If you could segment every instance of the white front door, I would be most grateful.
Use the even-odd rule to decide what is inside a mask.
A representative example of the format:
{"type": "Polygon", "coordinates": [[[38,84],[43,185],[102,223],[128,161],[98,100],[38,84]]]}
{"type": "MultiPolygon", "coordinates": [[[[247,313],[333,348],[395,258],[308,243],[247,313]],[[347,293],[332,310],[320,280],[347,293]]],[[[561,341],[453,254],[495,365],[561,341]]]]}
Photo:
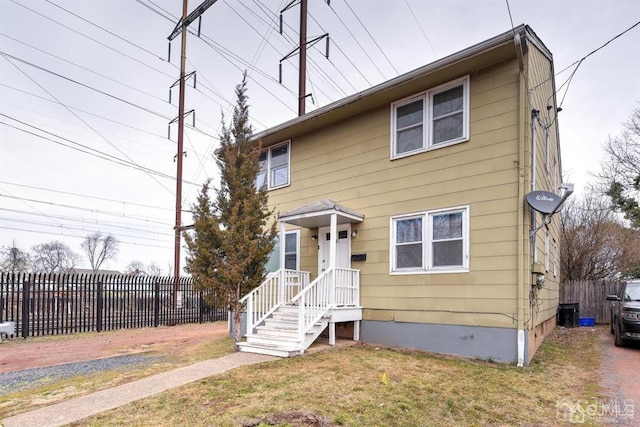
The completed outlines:
{"type": "MultiPolygon", "coordinates": [[[[351,239],[350,232],[351,228],[351,224],[339,224],[337,227],[338,236],[337,245],[337,267],[347,268],[351,268],[351,247],[350,249],[351,239]]],[[[325,270],[329,268],[330,258],[330,241],[332,236],[330,234],[330,227],[320,227],[318,240],[319,240],[319,257],[318,262],[319,270],[318,275],[322,274],[325,270]]]]}

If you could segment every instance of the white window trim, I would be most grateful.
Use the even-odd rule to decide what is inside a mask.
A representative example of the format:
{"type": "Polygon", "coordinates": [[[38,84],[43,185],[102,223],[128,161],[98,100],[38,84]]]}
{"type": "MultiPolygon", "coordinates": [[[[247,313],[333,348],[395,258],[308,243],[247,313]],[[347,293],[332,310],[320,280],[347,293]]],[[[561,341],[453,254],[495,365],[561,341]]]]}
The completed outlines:
{"type": "Polygon", "coordinates": [[[469,140],[470,102],[469,98],[470,88],[470,77],[468,75],[461,78],[451,81],[428,90],[397,101],[391,104],[390,118],[391,128],[391,141],[390,154],[391,160],[398,159],[424,152],[442,148],[469,140]],[[463,87],[463,136],[434,146],[432,140],[433,117],[431,104],[434,95],[460,85],[461,83],[463,87]],[[423,112],[423,142],[422,147],[414,150],[403,153],[396,153],[396,146],[397,128],[396,113],[398,108],[416,101],[422,99],[424,107],[423,112]]]}
{"type": "Polygon", "coordinates": [[[390,217],[390,235],[389,258],[389,275],[435,274],[469,272],[469,263],[470,231],[469,226],[470,210],[469,205],[448,208],[397,215],[390,217]],[[457,212],[463,212],[462,230],[463,240],[463,265],[458,267],[447,266],[445,267],[431,267],[432,259],[431,250],[432,244],[431,235],[432,237],[431,217],[435,215],[446,213],[454,213],[457,212]],[[411,219],[414,218],[422,218],[423,222],[422,235],[423,252],[422,255],[422,268],[414,268],[396,269],[395,265],[396,231],[396,221],[399,220],[411,219]]]}
{"type": "Polygon", "coordinates": [[[266,177],[265,181],[267,190],[273,190],[289,186],[291,182],[291,140],[288,140],[281,143],[275,144],[270,146],[262,151],[267,153],[267,164],[266,177]],[[271,150],[285,145],[287,146],[287,182],[284,184],[276,186],[271,186],[271,150]]]}

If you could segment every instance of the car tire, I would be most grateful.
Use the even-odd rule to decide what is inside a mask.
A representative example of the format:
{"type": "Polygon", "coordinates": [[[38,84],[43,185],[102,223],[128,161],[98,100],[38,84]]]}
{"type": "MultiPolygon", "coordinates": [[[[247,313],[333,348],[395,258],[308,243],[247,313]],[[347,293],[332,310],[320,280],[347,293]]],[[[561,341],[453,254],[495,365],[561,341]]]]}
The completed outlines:
{"type": "Polygon", "coordinates": [[[611,320],[610,325],[610,332],[612,335],[615,334],[614,323],[613,325],[613,320],[611,320]]]}
{"type": "Polygon", "coordinates": [[[614,336],[614,343],[616,347],[624,346],[624,342],[621,336],[620,325],[618,321],[616,324],[614,336]]]}

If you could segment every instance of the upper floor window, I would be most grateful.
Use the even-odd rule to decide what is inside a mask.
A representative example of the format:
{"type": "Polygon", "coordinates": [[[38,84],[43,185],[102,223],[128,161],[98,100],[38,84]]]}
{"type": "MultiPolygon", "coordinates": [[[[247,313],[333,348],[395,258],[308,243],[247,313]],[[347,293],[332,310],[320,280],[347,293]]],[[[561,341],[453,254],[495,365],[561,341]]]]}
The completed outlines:
{"type": "Polygon", "coordinates": [[[256,180],[256,188],[266,187],[268,189],[278,188],[289,184],[290,176],[290,140],[285,143],[277,145],[261,152],[259,161],[260,165],[259,171],[256,180]]]}
{"type": "Polygon", "coordinates": [[[404,100],[392,103],[392,158],[398,158],[436,148],[468,140],[469,104],[469,77],[466,76],[404,100]]]}
{"type": "Polygon", "coordinates": [[[468,207],[463,207],[443,210],[424,212],[414,214],[391,217],[391,273],[451,272],[468,271],[468,263],[469,231],[468,226],[468,207]]]}

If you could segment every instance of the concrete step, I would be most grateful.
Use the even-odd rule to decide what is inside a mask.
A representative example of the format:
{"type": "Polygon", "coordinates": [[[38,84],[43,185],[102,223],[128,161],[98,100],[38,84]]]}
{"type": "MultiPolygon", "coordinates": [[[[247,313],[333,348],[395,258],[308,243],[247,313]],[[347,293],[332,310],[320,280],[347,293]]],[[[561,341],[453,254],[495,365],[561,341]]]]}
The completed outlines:
{"type": "Polygon", "coordinates": [[[292,357],[296,356],[300,354],[299,350],[292,348],[285,347],[273,345],[260,345],[246,342],[238,344],[240,351],[244,352],[260,354],[269,355],[277,357],[284,357],[282,358],[292,357]]]}

